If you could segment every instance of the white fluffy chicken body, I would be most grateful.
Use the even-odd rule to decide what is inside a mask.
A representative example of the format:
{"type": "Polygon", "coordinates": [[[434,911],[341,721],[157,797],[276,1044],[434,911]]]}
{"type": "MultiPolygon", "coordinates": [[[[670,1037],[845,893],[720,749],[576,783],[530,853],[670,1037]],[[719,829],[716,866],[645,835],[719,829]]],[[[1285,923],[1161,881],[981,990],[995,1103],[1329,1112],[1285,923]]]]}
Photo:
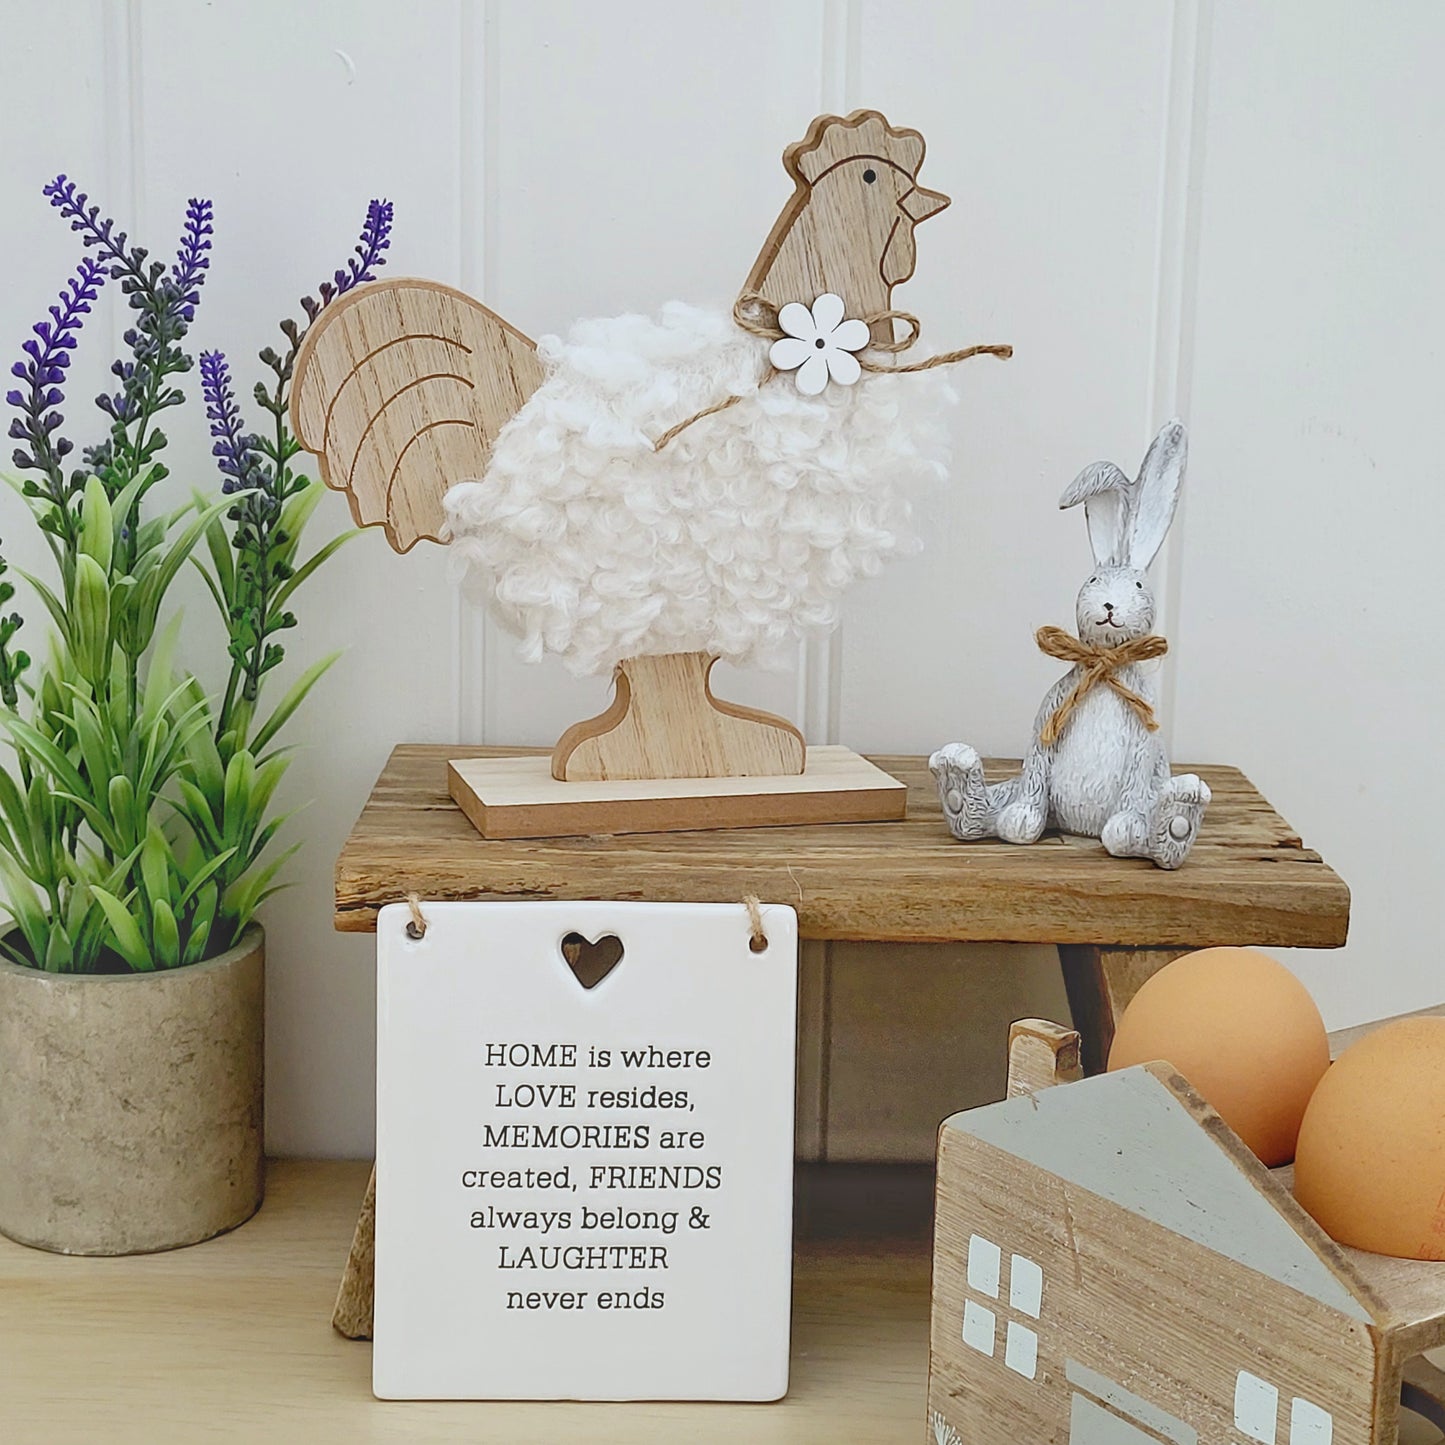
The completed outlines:
{"type": "Polygon", "coordinates": [[[871,374],[852,387],[832,385],[816,398],[802,395],[790,373],[768,377],[767,342],[742,331],[725,311],[670,303],[658,319],[635,315],[579,322],[565,338],[544,337],[538,347],[545,379],[499,433],[483,476],[454,485],[444,498],[454,558],[468,585],[519,638],[526,658],[555,653],[578,675],[606,671],[626,657],[702,650],[741,664],[778,665],[799,634],[832,627],[847,587],[911,545],[908,492],[947,475],[947,434],[939,415],[954,393],[939,369],[900,377],[871,374]],[[739,402],[691,424],[657,452],[653,442],[672,426],[731,395],[739,402]]]}

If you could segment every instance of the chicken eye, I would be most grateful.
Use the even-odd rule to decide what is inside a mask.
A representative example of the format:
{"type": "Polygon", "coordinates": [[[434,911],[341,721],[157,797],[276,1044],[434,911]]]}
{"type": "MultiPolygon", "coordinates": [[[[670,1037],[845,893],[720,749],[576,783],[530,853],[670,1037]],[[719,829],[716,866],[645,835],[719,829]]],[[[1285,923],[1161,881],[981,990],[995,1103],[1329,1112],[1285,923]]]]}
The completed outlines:
{"type": "Polygon", "coordinates": [[[877,178],[877,173],[873,168],[867,168],[863,173],[863,179],[865,183],[871,184],[875,182],[877,178]]]}
{"type": "Polygon", "coordinates": [[[1142,581],[1136,581],[1136,588],[1142,590],[1142,581]]]}

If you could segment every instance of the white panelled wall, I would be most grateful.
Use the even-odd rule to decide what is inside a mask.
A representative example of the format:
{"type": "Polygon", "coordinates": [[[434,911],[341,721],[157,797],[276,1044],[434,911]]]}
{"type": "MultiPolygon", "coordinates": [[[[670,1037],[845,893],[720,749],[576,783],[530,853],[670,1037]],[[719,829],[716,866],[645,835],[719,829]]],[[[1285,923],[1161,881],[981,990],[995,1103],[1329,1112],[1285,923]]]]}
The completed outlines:
{"type": "MultiPolygon", "coordinates": [[[[424,274],[465,286],[534,336],[584,315],[655,309],[670,298],[731,300],[789,189],[778,155],[817,112],[872,104],[929,139],[925,178],[955,204],[920,233],[918,278],[898,293],[936,346],[1011,340],[1016,359],[961,367],[951,482],[918,500],[927,550],[857,589],[838,637],[805,646],[788,674],[726,677],[728,694],[799,717],[812,740],[917,752],[961,736],[992,752],[1017,752],[1055,665],[1032,650],[1036,625],[1067,622],[1089,559],[1082,518],[1054,504],[1083,463],[1108,456],[1132,471],[1156,425],[1177,409],[1193,433],[1187,499],[1159,570],[1170,655],[1167,726],[1178,759],[1239,764],[1353,885],[1353,939],[1342,952],[1291,956],[1334,1027],[1441,999],[1443,775],[1433,744],[1443,701],[1436,601],[1445,489],[1437,422],[1445,379],[1445,213],[1437,182],[1445,146],[1445,9],[1429,0],[1366,8],[1340,0],[1224,1],[914,0],[567,0],[79,1],[61,7],[0,0],[0,83],[9,123],[0,158],[0,337],[7,366],[79,251],[39,190],[65,170],[156,253],[169,250],[188,194],[216,199],[216,255],[193,342],[229,352],[247,394],[274,323],[346,257],[370,196],[397,203],[391,274],[424,274]]],[[[372,1142],[371,940],[331,933],[331,862],[390,747],[400,739],[544,743],[605,700],[606,684],[519,663],[507,638],[457,603],[436,548],[396,558],[375,532],[352,543],[302,595],[287,667],[348,649],[297,724],[289,801],[314,800],[293,828],[306,842],[293,889],[270,905],[268,1139],[275,1153],[362,1154],[372,1142]]],[[[879,1066],[880,1092],[839,1103],[830,1153],[881,1157],[921,1147],[886,1139],[890,1074],[916,1093],[919,1057],[956,1072],[962,1106],[1012,1014],[1062,1007],[1050,960],[1039,952],[852,949],[835,956],[830,1047],[879,1066]]],[[[100,435],[92,396],[123,324],[111,298],[88,330],[66,414],[75,434],[100,435]]],[[[199,405],[171,415],[176,485],[215,487],[199,405]]],[[[25,566],[41,556],[12,498],[0,499],[5,555],[25,566]]],[[[210,669],[206,609],[194,592],[192,663],[210,669]]],[[[348,521],[339,496],[321,510],[317,536],[348,521]]]]}

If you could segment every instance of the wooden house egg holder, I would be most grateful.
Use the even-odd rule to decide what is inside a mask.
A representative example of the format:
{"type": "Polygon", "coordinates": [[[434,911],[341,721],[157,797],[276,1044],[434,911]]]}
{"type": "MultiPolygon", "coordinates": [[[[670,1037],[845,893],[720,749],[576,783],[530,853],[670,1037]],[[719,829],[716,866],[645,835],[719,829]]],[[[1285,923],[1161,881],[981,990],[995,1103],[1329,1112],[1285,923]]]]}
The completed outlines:
{"type": "Polygon", "coordinates": [[[1445,1429],[1445,1375],[1420,1355],[1445,1343],[1445,1264],[1376,1256],[1338,1245],[1295,1203],[1286,1170],[1267,1170],[1179,1074],[1163,1062],[1081,1080],[1078,1035],[1041,1020],[1015,1024],[1009,1042],[1009,1098],[947,1119],[939,1141],[928,1432],[932,1445],[1015,1445],[1021,1441],[1079,1445],[1396,1445],[1402,1405],[1445,1429]]]}

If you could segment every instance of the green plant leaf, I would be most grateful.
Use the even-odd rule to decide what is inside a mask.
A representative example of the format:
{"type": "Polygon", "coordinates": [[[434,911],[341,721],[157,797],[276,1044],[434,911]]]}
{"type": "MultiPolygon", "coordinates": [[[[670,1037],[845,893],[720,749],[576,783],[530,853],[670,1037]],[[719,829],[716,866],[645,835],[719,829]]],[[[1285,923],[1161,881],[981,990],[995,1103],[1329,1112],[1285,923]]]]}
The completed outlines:
{"type": "Polygon", "coordinates": [[[81,507],[79,546],[82,553],[94,560],[103,571],[108,573],[111,565],[114,544],[117,540],[116,529],[111,507],[104,484],[98,476],[92,474],[86,479],[81,507]]]}
{"type": "Polygon", "coordinates": [[[23,569],[16,567],[16,572],[25,580],[40,599],[49,613],[67,649],[73,650],[71,639],[72,631],[70,616],[64,604],[49,587],[37,577],[23,569]]]}
{"type": "Polygon", "coordinates": [[[103,910],[109,923],[117,951],[135,971],[153,971],[154,963],[136,922],[126,906],[112,892],[92,883],[91,893],[103,910]]]}
{"type": "Polygon", "coordinates": [[[29,817],[26,801],[19,788],[7,769],[0,768],[0,812],[6,823],[5,850],[17,856],[17,860],[22,866],[26,866],[28,850],[21,847],[22,840],[28,841],[29,817]]]}
{"type": "Polygon", "coordinates": [[[270,742],[299,707],[311,690],[325,673],[340,657],[341,653],[337,651],[322,659],[304,671],[288,691],[268,720],[258,731],[252,739],[251,748],[254,754],[260,755],[270,742]]]}
{"type": "Polygon", "coordinates": [[[177,901],[176,906],[177,911],[183,911],[189,902],[236,853],[235,848],[227,848],[205,863],[192,878],[188,886],[177,901]]]}
{"type": "Polygon", "coordinates": [[[35,727],[12,714],[0,715],[0,721],[12,736],[18,749],[30,755],[33,761],[38,761],[67,792],[76,795],[75,801],[80,802],[87,789],[83,778],[67,757],[52,741],[41,734],[35,727]]]}
{"type": "Polygon", "coordinates": [[[317,479],[307,479],[307,483],[284,504],[280,521],[280,529],[288,536],[293,551],[310,519],[323,499],[328,489],[317,479]]]}
{"type": "Polygon", "coordinates": [[[268,864],[250,871],[231,885],[223,896],[220,905],[222,914],[232,921],[234,932],[238,934],[244,928],[268,893],[268,886],[281,870],[299,850],[301,846],[299,842],[290,846],[268,864]]]}
{"type": "Polygon", "coordinates": [[[292,576],[278,589],[274,597],[273,608],[278,611],[283,608],[297,589],[321,566],[343,546],[361,534],[360,529],[353,529],[331,539],[295,570],[292,576]]]}
{"type": "Polygon", "coordinates": [[[103,685],[109,672],[111,657],[111,615],[109,578],[104,568],[91,556],[81,552],[76,558],[73,609],[73,647],[82,675],[98,688],[103,685]]]}
{"type": "Polygon", "coordinates": [[[31,963],[36,966],[42,965],[48,949],[48,918],[31,881],[8,854],[0,852],[0,875],[4,881],[6,898],[0,906],[15,922],[25,939],[31,963]]]}
{"type": "Polygon", "coordinates": [[[134,787],[129,777],[123,774],[118,774],[111,777],[107,786],[107,798],[113,822],[119,835],[129,841],[134,848],[141,832],[141,819],[136,816],[134,787]]]}
{"type": "Polygon", "coordinates": [[[74,951],[71,939],[62,920],[52,920],[48,932],[47,946],[44,957],[44,967],[46,971],[55,973],[72,971],[74,964],[74,951]]]}
{"type": "Polygon", "coordinates": [[[224,848],[225,844],[216,819],[216,813],[205,793],[192,780],[182,777],[177,779],[177,788],[181,795],[181,802],[174,804],[206,850],[214,853],[224,848]]]}
{"type": "Polygon", "coordinates": [[[225,781],[223,815],[223,835],[228,843],[235,843],[246,835],[248,816],[247,800],[255,777],[255,762],[251,753],[244,749],[234,754],[227,768],[225,781]]]}
{"type": "Polygon", "coordinates": [[[183,618],[178,611],[162,631],[150,658],[138,725],[141,731],[148,732],[155,728],[186,687],[172,688],[173,664],[183,618]]]}
{"type": "Polygon", "coordinates": [[[173,580],[203,535],[207,525],[233,506],[235,497],[229,497],[206,509],[190,523],[164,554],[146,572],[138,588],[139,593],[130,627],[122,643],[129,656],[138,657],[150,643],[161,603],[173,580]]]}
{"type": "MultiPolygon", "coordinates": [[[[214,575],[214,583],[220,594],[218,601],[224,617],[229,617],[229,599],[235,596],[235,573],[230,541],[222,518],[216,516],[206,526],[205,537],[214,575]]],[[[208,504],[202,494],[196,492],[193,496],[194,509],[199,513],[205,513],[208,504]]],[[[197,559],[197,565],[205,574],[205,569],[197,559]]],[[[212,574],[206,573],[209,581],[212,574]]]]}
{"type": "Polygon", "coordinates": [[[152,904],[153,925],[152,932],[154,943],[156,965],[161,968],[174,968],[181,962],[181,948],[179,931],[175,916],[168,902],[163,898],[156,898],[152,904]]]}
{"type": "Polygon", "coordinates": [[[192,917],[190,934],[184,951],[183,962],[188,964],[200,961],[205,956],[216,916],[220,894],[215,882],[207,882],[198,894],[196,909],[192,917]]]}
{"type": "Polygon", "coordinates": [[[141,848],[140,859],[141,878],[146,897],[153,906],[159,901],[168,899],[171,891],[170,848],[161,830],[155,823],[151,821],[141,848]]]}

